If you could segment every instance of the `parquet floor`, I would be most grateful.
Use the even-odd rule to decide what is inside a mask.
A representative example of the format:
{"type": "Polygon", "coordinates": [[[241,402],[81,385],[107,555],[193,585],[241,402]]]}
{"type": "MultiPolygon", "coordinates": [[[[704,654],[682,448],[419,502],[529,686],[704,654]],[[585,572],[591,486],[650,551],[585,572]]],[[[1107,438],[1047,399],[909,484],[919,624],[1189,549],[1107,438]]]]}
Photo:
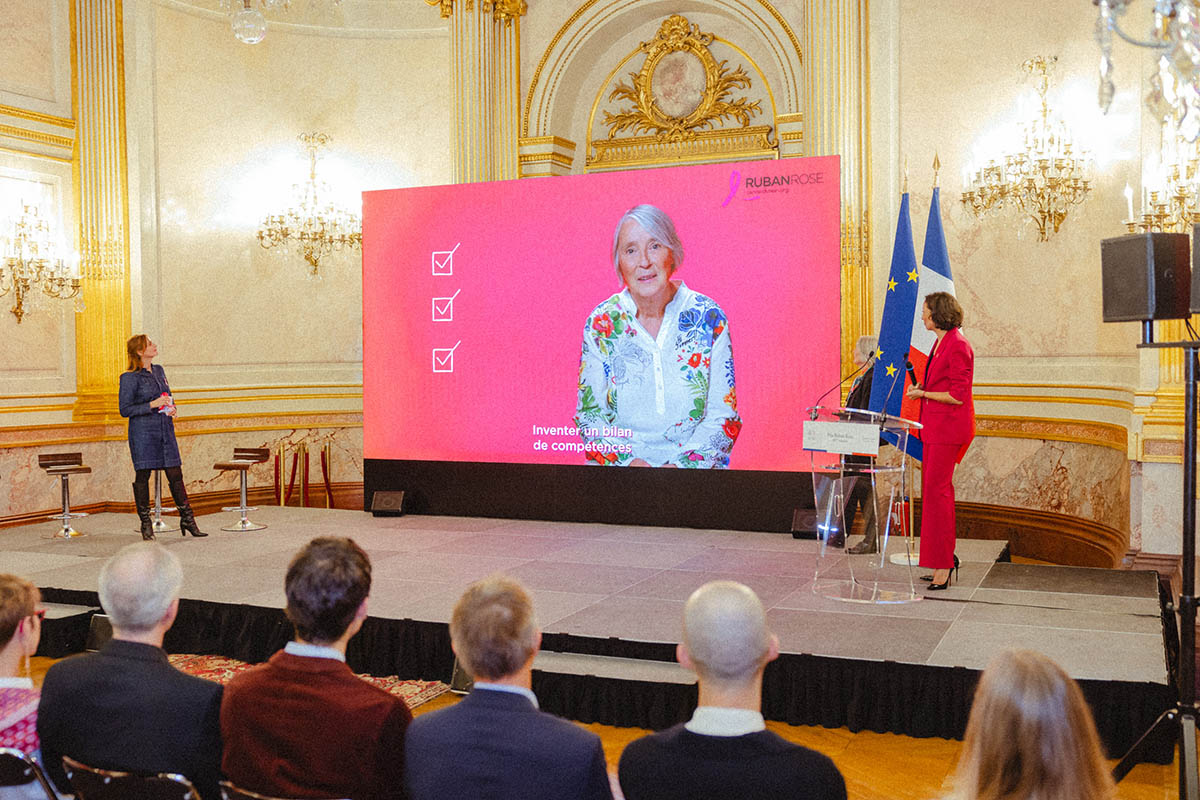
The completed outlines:
{"type": "MultiPolygon", "coordinates": [[[[960,741],[935,738],[918,739],[894,734],[867,732],[852,733],[847,728],[831,729],[768,722],[768,727],[786,739],[829,755],[846,778],[849,800],[932,800],[948,795],[950,781],[961,746],[960,741]]],[[[1123,800],[1165,800],[1178,797],[1176,765],[1143,765],[1135,768],[1118,787],[1118,799],[1123,800]]],[[[651,732],[647,730],[590,724],[581,726],[598,734],[601,738],[610,770],[615,770],[622,751],[628,743],[651,732]]],[[[458,702],[458,696],[446,694],[418,708],[417,715],[458,702]]]]}
{"type": "MultiPolygon", "coordinates": [[[[834,760],[846,779],[849,800],[931,800],[945,796],[950,788],[950,780],[961,746],[959,741],[934,738],[920,739],[898,735],[869,732],[852,733],[847,728],[831,729],[768,722],[769,728],[788,740],[827,754],[834,760]]],[[[1177,765],[1143,765],[1138,766],[1118,786],[1118,799],[1123,800],[1171,800],[1177,797],[1177,765]]],[[[592,724],[583,726],[601,737],[610,770],[615,770],[622,751],[629,742],[647,734],[648,730],[592,724]]],[[[418,708],[417,716],[458,702],[457,696],[448,693],[418,708]]],[[[37,686],[54,659],[34,658],[30,666],[37,686]]]]}

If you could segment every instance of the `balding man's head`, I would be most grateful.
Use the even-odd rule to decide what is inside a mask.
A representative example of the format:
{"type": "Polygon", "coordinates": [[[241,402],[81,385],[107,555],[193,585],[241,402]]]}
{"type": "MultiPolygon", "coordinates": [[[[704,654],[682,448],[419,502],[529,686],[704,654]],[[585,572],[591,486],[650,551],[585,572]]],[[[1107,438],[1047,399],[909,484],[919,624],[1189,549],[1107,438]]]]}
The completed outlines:
{"type": "Polygon", "coordinates": [[[761,669],[777,652],[776,640],[767,628],[764,609],[758,597],[745,585],[731,581],[718,581],[705,584],[694,592],[685,605],[683,619],[683,645],[693,668],[701,679],[724,684],[739,684],[753,680],[761,669]]]}
{"type": "Polygon", "coordinates": [[[165,617],[180,593],[183,577],[181,564],[177,556],[156,542],[141,542],[123,547],[103,565],[99,578],[99,594],[102,607],[109,617],[115,630],[132,633],[144,633],[155,628],[165,617]]]}

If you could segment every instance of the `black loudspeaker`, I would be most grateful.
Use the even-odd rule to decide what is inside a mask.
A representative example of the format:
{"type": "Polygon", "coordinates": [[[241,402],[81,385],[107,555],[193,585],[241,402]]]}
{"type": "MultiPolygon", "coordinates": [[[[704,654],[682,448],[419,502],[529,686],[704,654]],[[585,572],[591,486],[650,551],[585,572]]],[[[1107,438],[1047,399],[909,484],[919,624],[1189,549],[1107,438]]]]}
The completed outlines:
{"type": "Polygon", "coordinates": [[[452,693],[464,695],[470,693],[474,684],[472,677],[461,667],[459,660],[455,658],[453,666],[451,678],[449,686],[452,693]]]}
{"type": "Polygon", "coordinates": [[[91,618],[85,648],[86,652],[97,652],[112,638],[112,627],[109,617],[104,614],[94,614],[91,618]]]}
{"type": "Polygon", "coordinates": [[[1103,322],[1185,319],[1190,316],[1189,308],[1191,276],[1188,234],[1142,233],[1103,240],[1101,244],[1103,312],[1103,322]]]}
{"type": "Polygon", "coordinates": [[[404,495],[404,491],[377,491],[373,493],[370,510],[373,516],[399,516],[403,514],[402,507],[404,495]]]}
{"type": "Polygon", "coordinates": [[[812,508],[794,508],[791,527],[792,537],[796,539],[817,539],[817,529],[816,510],[812,508]]]}
{"type": "MultiPolygon", "coordinates": [[[[1200,247],[1196,247],[1193,251],[1192,255],[1191,292],[1191,299],[1189,303],[1191,313],[1200,313],[1200,285],[1196,285],[1200,278],[1200,265],[1197,264],[1197,258],[1200,257],[1200,247]]],[[[1200,242],[1200,224],[1193,225],[1193,241],[1200,242]]]]}

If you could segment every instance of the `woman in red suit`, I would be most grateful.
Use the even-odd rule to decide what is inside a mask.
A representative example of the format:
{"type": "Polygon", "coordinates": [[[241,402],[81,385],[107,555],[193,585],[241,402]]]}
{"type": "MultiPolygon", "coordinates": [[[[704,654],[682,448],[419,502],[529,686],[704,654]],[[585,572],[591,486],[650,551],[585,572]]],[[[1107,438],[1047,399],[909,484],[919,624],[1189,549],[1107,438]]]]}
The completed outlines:
{"type": "Polygon", "coordinates": [[[947,292],[934,292],[925,297],[922,316],[925,327],[936,334],[937,340],[926,366],[924,383],[910,387],[908,397],[921,400],[922,480],[922,508],[920,565],[934,570],[929,591],[942,590],[949,586],[951,571],[956,566],[955,547],[955,498],[953,479],[955,465],[960,462],[974,436],[975,422],[972,394],[974,351],[961,332],[963,312],[955,297],[947,292]]]}

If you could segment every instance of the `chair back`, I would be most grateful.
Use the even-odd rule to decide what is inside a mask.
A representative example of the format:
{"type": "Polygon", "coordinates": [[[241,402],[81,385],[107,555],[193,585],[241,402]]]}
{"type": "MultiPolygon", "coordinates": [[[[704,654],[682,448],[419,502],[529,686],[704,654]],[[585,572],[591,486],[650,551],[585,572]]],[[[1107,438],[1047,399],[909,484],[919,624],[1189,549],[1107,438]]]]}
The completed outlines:
{"type": "Polygon", "coordinates": [[[39,784],[44,793],[47,800],[57,800],[57,796],[52,788],[46,775],[41,766],[28,755],[18,750],[10,748],[0,748],[0,787],[10,787],[23,786],[33,783],[39,784]]]}
{"type": "Polygon", "coordinates": [[[256,463],[266,462],[270,457],[270,448],[234,448],[234,461],[250,461],[256,463]]]}
{"type": "Polygon", "coordinates": [[[73,466],[82,465],[82,452],[74,452],[72,453],[64,453],[42,454],[38,455],[38,466],[43,469],[61,466],[73,466]]]}
{"type": "Polygon", "coordinates": [[[201,800],[199,793],[187,778],[179,774],[165,773],[147,775],[94,768],[64,756],[62,764],[75,792],[76,800],[201,800]]]}
{"type": "Polygon", "coordinates": [[[232,782],[222,780],[220,784],[222,796],[222,800],[292,800],[289,798],[283,798],[261,794],[257,793],[237,787],[232,782]]]}

